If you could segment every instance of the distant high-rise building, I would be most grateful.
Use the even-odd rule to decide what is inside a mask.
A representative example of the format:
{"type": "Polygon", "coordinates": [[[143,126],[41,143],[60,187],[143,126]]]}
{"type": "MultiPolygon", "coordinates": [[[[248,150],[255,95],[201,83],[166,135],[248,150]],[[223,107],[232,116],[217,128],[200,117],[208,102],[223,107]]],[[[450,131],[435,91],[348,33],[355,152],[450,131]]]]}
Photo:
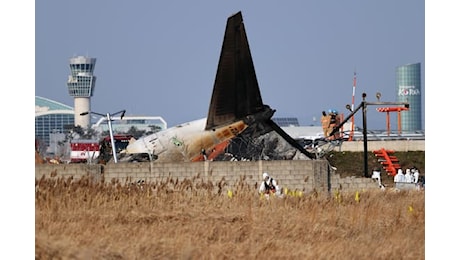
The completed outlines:
{"type": "Polygon", "coordinates": [[[74,97],[75,126],[80,126],[85,129],[90,127],[90,114],[84,115],[79,115],[84,112],[88,112],[91,110],[90,99],[93,94],[96,82],[96,78],[93,74],[94,68],[95,68],[96,58],[92,58],[80,56],[70,58],[70,66],[71,74],[68,79],[67,83],[69,94],[70,96],[74,97]]]}
{"type": "Polygon", "coordinates": [[[409,110],[401,112],[401,130],[410,132],[413,131],[422,130],[422,110],[421,106],[422,102],[421,95],[421,63],[416,63],[412,64],[409,64],[397,67],[396,76],[396,94],[398,102],[409,102],[409,110]]]}

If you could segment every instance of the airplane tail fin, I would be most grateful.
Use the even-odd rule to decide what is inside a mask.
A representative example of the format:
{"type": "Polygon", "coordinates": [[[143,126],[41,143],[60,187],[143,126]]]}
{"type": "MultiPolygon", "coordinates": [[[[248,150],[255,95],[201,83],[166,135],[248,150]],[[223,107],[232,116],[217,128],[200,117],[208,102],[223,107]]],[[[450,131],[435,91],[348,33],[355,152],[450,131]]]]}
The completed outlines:
{"type": "Polygon", "coordinates": [[[205,129],[208,130],[243,119],[246,121],[253,119],[262,124],[261,129],[252,129],[248,130],[260,134],[274,130],[276,132],[289,143],[311,159],[315,156],[308,152],[274,122],[271,119],[274,112],[269,106],[263,104],[246,33],[241,12],[238,12],[228,18],[223,42],[218,66],[205,129]]]}
{"type": "Polygon", "coordinates": [[[248,115],[262,111],[264,108],[256,76],[253,62],[249,47],[241,12],[238,12],[228,18],[216,76],[206,124],[206,131],[217,126],[227,124],[240,119],[248,115]]]}

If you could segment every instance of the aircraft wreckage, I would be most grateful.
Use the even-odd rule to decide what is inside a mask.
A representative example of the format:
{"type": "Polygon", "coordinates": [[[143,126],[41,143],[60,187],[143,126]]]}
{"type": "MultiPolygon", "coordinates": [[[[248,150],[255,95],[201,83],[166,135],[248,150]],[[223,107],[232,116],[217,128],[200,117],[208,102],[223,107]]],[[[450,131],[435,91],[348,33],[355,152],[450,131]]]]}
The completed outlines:
{"type": "Polygon", "coordinates": [[[241,12],[228,17],[210,104],[207,117],[175,126],[131,141],[127,147],[119,155],[119,162],[134,161],[145,161],[174,162],[212,160],[216,161],[247,160],[302,160],[317,159],[316,154],[308,151],[272,120],[275,110],[263,103],[257,79],[241,12]]]}

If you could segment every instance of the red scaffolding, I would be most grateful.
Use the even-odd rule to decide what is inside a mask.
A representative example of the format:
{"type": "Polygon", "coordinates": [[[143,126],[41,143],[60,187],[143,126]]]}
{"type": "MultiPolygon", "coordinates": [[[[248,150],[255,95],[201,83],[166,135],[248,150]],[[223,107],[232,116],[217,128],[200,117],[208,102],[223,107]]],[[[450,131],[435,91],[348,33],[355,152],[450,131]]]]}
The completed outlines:
{"type": "Polygon", "coordinates": [[[387,113],[386,118],[386,122],[388,135],[390,135],[391,130],[390,125],[390,112],[398,112],[398,131],[400,135],[401,133],[401,111],[405,111],[410,109],[407,107],[381,107],[375,109],[379,112],[385,112],[387,113]]]}

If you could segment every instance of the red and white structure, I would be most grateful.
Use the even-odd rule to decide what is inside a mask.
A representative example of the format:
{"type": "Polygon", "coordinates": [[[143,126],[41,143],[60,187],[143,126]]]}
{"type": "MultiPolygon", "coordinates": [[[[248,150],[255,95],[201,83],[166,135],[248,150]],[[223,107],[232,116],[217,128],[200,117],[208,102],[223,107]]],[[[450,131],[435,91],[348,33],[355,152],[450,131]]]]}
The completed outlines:
{"type": "MultiPolygon", "coordinates": [[[[354,111],[354,106],[355,100],[354,102],[355,97],[356,81],[356,72],[355,70],[353,80],[352,97],[351,111],[354,111]]],[[[354,114],[351,119],[351,127],[349,137],[349,141],[351,141],[353,140],[354,132],[354,114]]]]}
{"type": "Polygon", "coordinates": [[[78,140],[72,140],[70,146],[71,146],[70,161],[72,163],[78,163],[96,161],[100,154],[100,147],[99,142],[98,140],[80,139],[78,140]]]}

